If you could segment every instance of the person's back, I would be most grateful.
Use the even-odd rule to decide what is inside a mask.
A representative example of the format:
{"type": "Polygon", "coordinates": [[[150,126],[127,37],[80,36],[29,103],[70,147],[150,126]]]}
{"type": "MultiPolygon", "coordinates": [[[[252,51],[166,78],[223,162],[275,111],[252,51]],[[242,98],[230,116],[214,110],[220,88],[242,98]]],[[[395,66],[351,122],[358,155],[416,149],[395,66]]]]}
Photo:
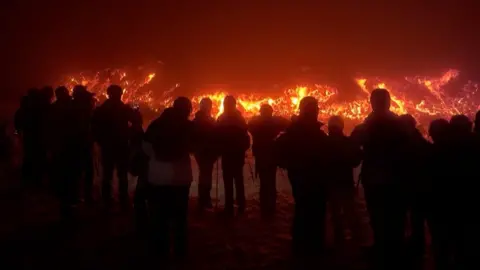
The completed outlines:
{"type": "Polygon", "coordinates": [[[100,145],[105,146],[125,145],[128,144],[129,136],[129,123],[132,112],[131,108],[122,102],[115,100],[106,100],[103,104],[96,109],[94,114],[95,120],[94,120],[96,136],[100,145]]]}
{"type": "Polygon", "coordinates": [[[277,138],[275,145],[275,151],[280,166],[288,170],[288,176],[292,187],[292,191],[295,203],[295,214],[293,222],[292,239],[293,251],[302,254],[314,255],[324,249],[325,231],[326,205],[326,182],[325,171],[328,167],[327,161],[329,156],[328,136],[320,129],[322,124],[317,120],[319,110],[318,105],[318,101],[312,97],[305,97],[300,103],[300,115],[291,124],[283,134],[277,138]]]}
{"type": "Polygon", "coordinates": [[[356,144],[348,137],[343,133],[344,125],[343,119],[338,116],[333,116],[329,119],[328,126],[328,142],[330,149],[330,157],[328,176],[328,200],[330,206],[336,244],[340,244],[345,240],[344,231],[346,224],[350,230],[354,240],[359,240],[359,222],[354,207],[354,201],[355,193],[353,169],[361,163],[362,153],[360,147],[356,144]]]}
{"type": "Polygon", "coordinates": [[[212,116],[207,113],[203,111],[198,111],[195,115],[193,122],[196,145],[195,154],[203,157],[212,159],[216,159],[216,152],[218,151],[216,143],[216,124],[215,120],[212,116]]]}
{"type": "Polygon", "coordinates": [[[267,158],[273,154],[274,147],[274,143],[279,134],[287,128],[289,124],[287,120],[281,117],[274,116],[264,117],[260,116],[256,116],[249,121],[248,126],[249,131],[252,136],[252,152],[255,157],[259,157],[266,156],[267,158]]]}
{"type": "Polygon", "coordinates": [[[372,111],[362,124],[356,127],[352,133],[351,138],[363,148],[363,162],[360,176],[364,190],[367,207],[370,217],[370,222],[373,232],[377,263],[382,267],[395,267],[400,253],[404,235],[405,199],[401,184],[403,180],[401,173],[405,165],[406,157],[406,148],[408,141],[407,133],[396,114],[390,111],[391,100],[389,92],[385,89],[376,89],[371,93],[370,100],[372,111]]]}
{"type": "Polygon", "coordinates": [[[245,209],[245,197],[243,173],[243,168],[245,161],[245,154],[250,146],[250,138],[248,134],[248,128],[245,120],[241,114],[236,108],[236,102],[235,98],[231,96],[227,96],[224,100],[224,112],[219,118],[217,122],[217,139],[219,147],[219,153],[222,159],[222,166],[226,200],[225,203],[225,213],[229,216],[233,215],[233,188],[235,184],[236,195],[239,213],[243,213],[245,209]]]}
{"type": "Polygon", "coordinates": [[[222,156],[233,156],[244,155],[245,151],[249,148],[250,144],[247,125],[245,120],[241,114],[238,110],[235,110],[230,112],[226,112],[219,116],[217,123],[217,134],[220,146],[220,152],[222,156]]]}
{"type": "Polygon", "coordinates": [[[124,90],[119,86],[112,85],[107,88],[108,99],[99,107],[93,112],[92,127],[95,140],[98,142],[102,153],[102,166],[103,170],[102,197],[106,204],[110,205],[112,201],[111,194],[111,184],[113,177],[113,173],[116,167],[119,181],[119,194],[122,207],[125,211],[129,207],[128,186],[128,168],[129,158],[130,127],[133,123],[135,118],[135,114],[132,108],[122,102],[121,98],[124,90]]]}
{"type": "Polygon", "coordinates": [[[173,225],[174,234],[174,250],[177,256],[185,256],[187,251],[187,220],[188,202],[190,185],[193,179],[190,159],[189,155],[192,151],[193,124],[188,118],[192,109],[190,100],[184,97],[179,97],[174,102],[173,107],[165,110],[148,128],[144,136],[143,148],[149,159],[147,178],[149,188],[147,199],[152,221],[152,234],[153,247],[158,249],[163,255],[168,256],[170,249],[170,225],[173,225]]]}
{"type": "Polygon", "coordinates": [[[199,168],[198,193],[198,204],[200,211],[204,208],[211,208],[212,206],[211,195],[213,168],[218,156],[218,148],[216,134],[216,124],[215,120],[211,115],[213,103],[209,98],[203,98],[200,103],[200,109],[195,115],[193,122],[195,143],[195,150],[194,155],[199,168]]]}

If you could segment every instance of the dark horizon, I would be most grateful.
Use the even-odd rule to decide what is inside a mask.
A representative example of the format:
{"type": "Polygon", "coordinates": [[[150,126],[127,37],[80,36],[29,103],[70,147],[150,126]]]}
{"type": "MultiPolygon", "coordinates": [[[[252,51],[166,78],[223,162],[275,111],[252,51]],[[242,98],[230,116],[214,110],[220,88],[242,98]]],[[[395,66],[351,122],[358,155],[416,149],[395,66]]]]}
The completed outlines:
{"type": "Polygon", "coordinates": [[[260,4],[251,2],[231,4],[212,1],[208,4],[192,3],[188,4],[166,3],[149,4],[137,0],[135,4],[119,1],[113,7],[91,1],[72,1],[68,3],[53,0],[43,4],[15,3],[2,4],[5,15],[4,61],[2,79],[9,95],[27,86],[47,84],[61,75],[78,71],[142,65],[162,60],[167,77],[180,81],[196,83],[225,83],[243,81],[278,82],[295,73],[305,66],[314,67],[314,72],[342,80],[359,72],[377,75],[402,75],[436,73],[449,68],[456,68],[473,76],[480,69],[477,49],[480,43],[475,31],[474,19],[478,9],[474,1],[432,3],[397,4],[391,6],[369,2],[353,5],[344,0],[330,3],[260,4]]]}

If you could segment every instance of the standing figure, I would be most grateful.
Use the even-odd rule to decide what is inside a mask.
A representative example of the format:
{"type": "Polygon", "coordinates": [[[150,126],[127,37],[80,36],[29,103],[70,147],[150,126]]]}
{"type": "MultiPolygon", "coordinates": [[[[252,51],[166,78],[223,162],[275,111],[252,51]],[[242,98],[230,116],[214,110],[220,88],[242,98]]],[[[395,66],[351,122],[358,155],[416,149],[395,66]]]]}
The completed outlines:
{"type": "Polygon", "coordinates": [[[455,115],[450,119],[451,137],[451,154],[453,158],[450,164],[452,171],[449,196],[453,198],[452,203],[454,208],[452,212],[453,230],[455,238],[454,247],[454,257],[455,269],[468,269],[475,263],[478,255],[478,241],[480,241],[478,230],[479,223],[477,182],[480,177],[479,171],[477,167],[479,163],[479,144],[472,131],[472,123],[468,117],[464,115],[455,115]]]}
{"type": "Polygon", "coordinates": [[[121,101],[123,90],[119,85],[112,85],[107,88],[108,99],[100,106],[95,109],[93,117],[93,126],[94,137],[98,143],[101,149],[103,173],[102,186],[102,197],[106,206],[110,206],[112,198],[112,182],[114,169],[116,168],[118,180],[120,202],[123,209],[125,210],[129,207],[128,186],[128,179],[127,175],[128,171],[129,153],[130,127],[135,120],[135,111],[130,107],[121,101]]]}
{"type": "Polygon", "coordinates": [[[429,174],[428,178],[431,183],[431,196],[429,196],[430,201],[428,203],[431,213],[431,223],[429,228],[431,233],[432,241],[432,248],[435,265],[435,269],[450,269],[449,262],[451,255],[451,248],[453,245],[454,225],[455,221],[453,217],[454,213],[455,198],[451,196],[451,186],[453,174],[451,163],[454,158],[451,154],[452,153],[451,142],[451,130],[449,122],[444,119],[437,119],[432,121],[429,127],[429,135],[433,141],[430,150],[427,169],[429,174]]]}
{"type": "Polygon", "coordinates": [[[76,85],[73,90],[73,99],[72,104],[74,128],[74,136],[76,151],[75,155],[76,159],[76,169],[73,173],[76,180],[77,184],[81,184],[82,175],[83,177],[83,198],[86,203],[93,203],[93,185],[94,171],[93,146],[94,142],[91,125],[94,107],[95,105],[94,94],[90,92],[82,85],[76,85]]]}
{"type": "Polygon", "coordinates": [[[360,147],[344,134],[344,120],[339,116],[332,116],[328,122],[329,141],[331,149],[331,164],[328,185],[328,200],[330,204],[332,213],[332,218],[334,225],[335,240],[337,244],[343,243],[345,239],[344,232],[344,224],[346,223],[354,239],[358,241],[359,235],[360,224],[354,208],[355,190],[353,169],[360,165],[362,154],[360,147]]]}
{"type": "Polygon", "coordinates": [[[402,248],[404,232],[405,206],[400,173],[404,169],[405,161],[405,151],[408,140],[408,136],[397,115],[390,111],[390,93],[385,89],[376,89],[371,93],[370,100],[372,111],[361,125],[357,126],[352,133],[351,138],[363,148],[364,157],[360,176],[363,184],[367,206],[370,217],[370,222],[374,236],[374,249],[379,267],[388,268],[398,266],[399,258],[402,248]]]}
{"type": "Polygon", "coordinates": [[[199,167],[199,176],[198,191],[199,209],[212,208],[211,195],[213,169],[215,162],[217,159],[217,154],[215,132],[216,125],[215,120],[211,115],[212,107],[212,101],[208,98],[203,98],[200,103],[200,109],[195,115],[193,122],[194,126],[194,132],[196,143],[196,147],[194,156],[199,167]]]}
{"type": "Polygon", "coordinates": [[[60,86],[55,91],[56,100],[52,105],[48,121],[49,125],[48,132],[49,144],[49,148],[51,152],[52,160],[52,169],[51,180],[60,202],[60,213],[63,220],[68,222],[72,217],[72,207],[77,203],[76,188],[76,181],[72,174],[76,165],[75,154],[75,143],[73,139],[73,128],[76,124],[73,120],[72,101],[67,88],[60,86]]]}
{"type": "Polygon", "coordinates": [[[328,137],[321,129],[322,124],[317,119],[319,111],[318,102],[314,97],[304,97],[300,103],[300,114],[291,124],[283,134],[276,140],[275,149],[279,166],[288,170],[288,176],[291,183],[293,195],[295,203],[295,209],[292,234],[293,248],[294,253],[301,255],[314,255],[324,250],[325,240],[326,198],[326,179],[325,174],[329,168],[328,160],[330,155],[329,150],[328,137]]]}
{"type": "Polygon", "coordinates": [[[408,135],[408,140],[405,150],[406,160],[404,169],[399,173],[403,175],[403,187],[407,210],[410,217],[411,237],[410,242],[411,246],[410,251],[416,263],[422,263],[425,248],[425,224],[428,223],[430,227],[431,219],[431,182],[429,177],[427,168],[429,153],[431,146],[427,140],[423,136],[417,128],[417,123],[414,117],[408,114],[404,114],[399,117],[408,135]]]}
{"type": "Polygon", "coordinates": [[[219,150],[222,161],[223,177],[225,189],[225,213],[228,215],[233,215],[233,205],[234,201],[233,190],[235,186],[237,204],[239,213],[243,213],[245,209],[245,194],[243,174],[243,168],[245,161],[245,154],[250,146],[250,138],[248,134],[248,128],[245,120],[241,114],[236,108],[236,99],[232,96],[226,96],[223,103],[224,109],[224,113],[219,116],[217,123],[217,141],[219,144],[219,150]]]}
{"type": "Polygon", "coordinates": [[[275,214],[277,190],[276,189],[276,178],[277,166],[274,155],[274,146],[275,140],[281,132],[285,130],[288,124],[287,120],[280,117],[273,117],[273,108],[267,104],[263,104],[260,109],[260,116],[255,117],[249,122],[248,127],[253,140],[252,147],[253,156],[255,157],[255,174],[258,174],[260,181],[260,205],[262,216],[267,218],[272,216],[275,214]]]}
{"type": "Polygon", "coordinates": [[[147,201],[152,217],[152,233],[151,242],[153,250],[159,252],[161,256],[169,255],[171,244],[170,238],[171,225],[173,230],[173,244],[175,255],[182,258],[187,255],[187,216],[190,185],[193,179],[190,155],[193,151],[193,125],[189,118],[192,108],[190,100],[184,97],[179,97],[174,102],[173,107],[166,109],[157,119],[152,122],[145,133],[143,149],[148,158],[148,171],[147,175],[148,189],[147,201]]]}

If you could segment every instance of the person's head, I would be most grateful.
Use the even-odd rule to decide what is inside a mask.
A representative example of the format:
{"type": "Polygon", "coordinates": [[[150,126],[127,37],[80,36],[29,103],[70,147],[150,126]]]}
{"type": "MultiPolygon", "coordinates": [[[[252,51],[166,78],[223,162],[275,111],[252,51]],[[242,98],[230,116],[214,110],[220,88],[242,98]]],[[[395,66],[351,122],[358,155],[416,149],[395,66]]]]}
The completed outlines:
{"type": "Polygon", "coordinates": [[[475,116],[475,131],[478,133],[480,133],[480,110],[478,111],[477,112],[475,116]]]}
{"type": "Polygon", "coordinates": [[[273,109],[271,105],[267,104],[262,104],[260,108],[260,116],[263,117],[268,118],[273,116],[273,109]]]}
{"type": "Polygon", "coordinates": [[[53,87],[49,86],[46,86],[41,89],[41,94],[44,101],[50,103],[53,99],[54,95],[54,91],[53,87]]]}
{"type": "Polygon", "coordinates": [[[389,111],[390,107],[391,99],[388,90],[378,88],[380,89],[377,89],[373,90],[370,96],[370,101],[373,112],[382,113],[389,111]]]}
{"type": "Polygon", "coordinates": [[[199,107],[200,111],[201,111],[209,115],[211,115],[211,111],[212,111],[213,104],[211,99],[207,97],[208,98],[203,98],[200,102],[199,107]]]}
{"type": "Polygon", "coordinates": [[[464,135],[469,134],[472,130],[472,123],[469,118],[465,115],[453,115],[450,121],[450,124],[453,134],[460,135],[464,135]]]}
{"type": "Polygon", "coordinates": [[[113,100],[120,101],[123,94],[123,89],[118,85],[110,85],[107,89],[107,91],[108,99],[113,100]]]}
{"type": "Polygon", "coordinates": [[[186,97],[179,97],[174,101],[173,106],[173,108],[176,112],[182,118],[186,118],[186,119],[190,116],[192,109],[192,104],[190,100],[186,97]]]}
{"type": "Polygon", "coordinates": [[[330,135],[343,134],[344,126],[344,122],[341,116],[331,116],[328,121],[328,131],[330,135]]]}
{"type": "Polygon", "coordinates": [[[404,114],[399,117],[400,122],[404,125],[405,128],[409,130],[413,130],[416,129],[417,123],[416,119],[411,115],[409,114],[404,114]]]}
{"type": "Polygon", "coordinates": [[[430,124],[428,132],[434,143],[443,142],[447,140],[449,138],[450,134],[450,126],[449,122],[445,119],[441,118],[443,119],[437,119],[432,121],[430,124]]]}
{"type": "Polygon", "coordinates": [[[300,102],[299,109],[300,110],[299,117],[303,119],[317,120],[319,111],[318,102],[315,98],[311,96],[308,96],[303,98],[300,102]]]}
{"type": "Polygon", "coordinates": [[[65,101],[70,99],[70,97],[69,90],[64,86],[60,86],[55,89],[55,94],[56,100],[61,101],[65,101]]]}
{"type": "Polygon", "coordinates": [[[229,95],[225,97],[223,103],[224,111],[227,112],[231,112],[236,110],[236,100],[233,96],[229,95]]]}

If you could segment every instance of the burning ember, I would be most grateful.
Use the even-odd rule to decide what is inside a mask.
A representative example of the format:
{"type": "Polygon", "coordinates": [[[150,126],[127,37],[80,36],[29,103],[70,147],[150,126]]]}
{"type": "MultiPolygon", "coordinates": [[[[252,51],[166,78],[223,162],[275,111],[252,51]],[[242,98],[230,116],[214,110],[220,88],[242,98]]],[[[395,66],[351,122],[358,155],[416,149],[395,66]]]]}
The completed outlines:
{"type": "MultiPolygon", "coordinates": [[[[246,117],[250,117],[258,113],[261,105],[267,103],[274,107],[276,114],[288,117],[297,113],[300,100],[306,96],[313,96],[320,101],[320,119],[324,120],[332,115],[340,115],[355,122],[362,120],[369,112],[369,93],[376,88],[385,88],[390,91],[392,99],[392,110],[398,114],[410,113],[422,124],[427,124],[429,120],[439,117],[448,117],[454,114],[462,113],[471,116],[479,109],[479,103],[478,84],[470,81],[464,85],[453,94],[446,93],[445,87],[460,75],[457,70],[449,70],[439,77],[407,77],[400,81],[388,81],[375,78],[356,78],[355,80],[361,91],[359,96],[352,101],[338,100],[339,89],[328,85],[298,86],[284,90],[281,94],[274,96],[255,94],[232,93],[237,99],[240,109],[246,117]]],[[[170,105],[174,97],[174,91],[177,86],[164,92],[160,97],[154,95],[153,87],[150,83],[155,79],[155,73],[150,73],[140,81],[132,80],[124,70],[106,70],[89,76],[85,74],[70,77],[62,83],[71,89],[74,85],[79,84],[86,86],[91,91],[96,93],[99,99],[104,99],[106,95],[106,88],[113,83],[118,84],[124,88],[124,101],[128,103],[143,104],[154,110],[170,105]]],[[[191,97],[195,109],[203,97],[210,97],[214,104],[214,113],[218,116],[223,110],[222,101],[228,93],[221,89],[206,89],[202,93],[191,97]]]]}

